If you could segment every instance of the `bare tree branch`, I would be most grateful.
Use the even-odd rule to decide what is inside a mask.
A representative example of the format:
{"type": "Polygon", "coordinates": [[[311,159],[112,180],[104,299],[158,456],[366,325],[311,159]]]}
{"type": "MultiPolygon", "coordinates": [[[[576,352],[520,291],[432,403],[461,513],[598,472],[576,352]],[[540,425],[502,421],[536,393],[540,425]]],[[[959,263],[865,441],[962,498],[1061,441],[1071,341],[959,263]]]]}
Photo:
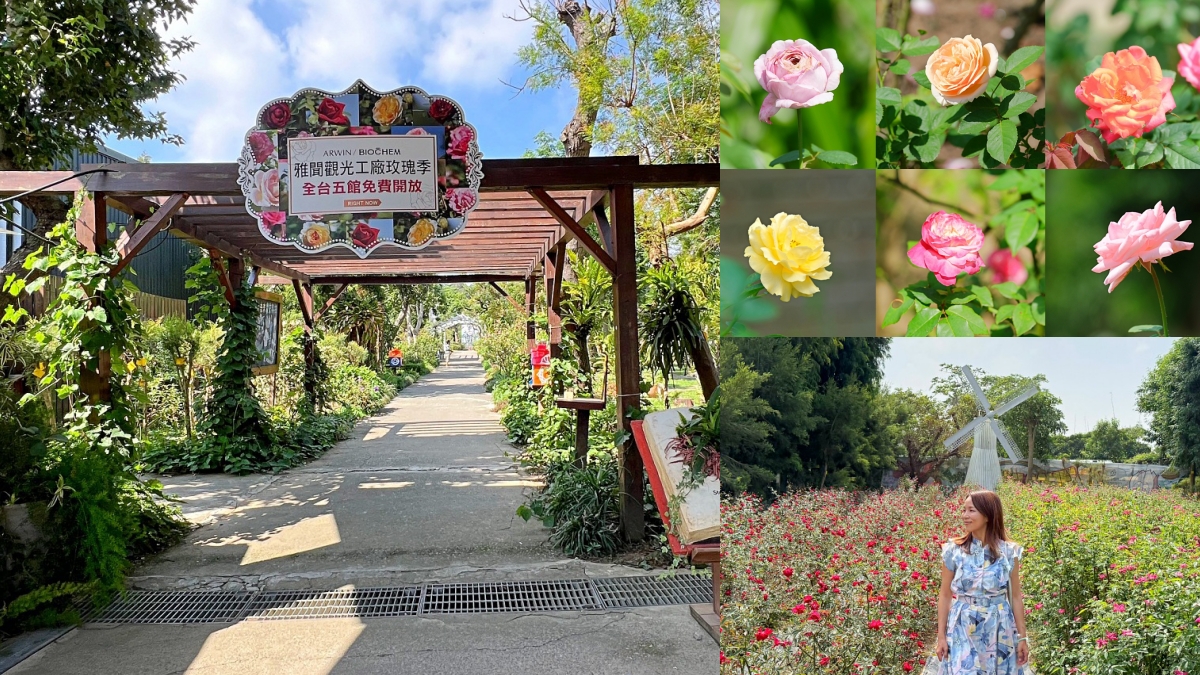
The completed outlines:
{"type": "Polygon", "coordinates": [[[703,223],[707,216],[719,192],[719,188],[715,186],[709,188],[699,206],[694,214],[688,218],[665,226],[664,231],[667,237],[678,235],[693,229],[703,223]]]}

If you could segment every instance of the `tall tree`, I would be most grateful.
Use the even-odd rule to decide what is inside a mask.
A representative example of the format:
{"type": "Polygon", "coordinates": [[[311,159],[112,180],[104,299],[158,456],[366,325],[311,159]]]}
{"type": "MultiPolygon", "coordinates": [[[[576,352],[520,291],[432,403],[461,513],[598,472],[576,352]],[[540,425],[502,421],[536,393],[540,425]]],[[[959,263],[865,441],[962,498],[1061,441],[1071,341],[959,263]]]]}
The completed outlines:
{"type": "Polygon", "coordinates": [[[963,455],[963,445],[947,451],[942,442],[956,430],[952,427],[951,420],[943,403],[925,393],[906,389],[886,391],[879,397],[879,412],[888,430],[890,441],[904,461],[904,471],[918,484],[922,484],[941,469],[949,459],[963,455]]]}
{"type": "Polygon", "coordinates": [[[1151,448],[1142,441],[1146,431],[1140,427],[1121,428],[1118,419],[1100,420],[1088,435],[1085,445],[1088,458],[1118,462],[1125,461],[1140,453],[1149,452],[1151,448]]]}
{"type": "Polygon", "coordinates": [[[1176,366],[1175,375],[1179,384],[1173,393],[1172,404],[1176,435],[1173,462],[1174,466],[1184,475],[1189,476],[1189,492],[1195,493],[1196,474],[1200,469],[1200,341],[1188,340],[1183,343],[1176,366]]]}
{"type": "Polygon", "coordinates": [[[1178,434],[1175,403],[1178,397],[1179,381],[1178,376],[1185,347],[1190,343],[1200,342],[1199,338],[1182,338],[1174,342],[1170,350],[1158,360],[1154,368],[1149,372],[1138,390],[1136,403],[1138,411],[1150,415],[1149,429],[1145,438],[1154,445],[1156,451],[1164,461],[1176,455],[1178,434]]]}
{"type": "MultiPolygon", "coordinates": [[[[104,134],[136,138],[156,138],[179,145],[183,139],[168,132],[164,115],[146,112],[141,105],[171,90],[182,78],[169,67],[174,59],[194,46],[189,39],[164,40],[159,32],[166,25],[184,19],[196,0],[9,0],[3,4],[0,61],[0,170],[44,170],[69,158],[74,150],[94,151],[104,134]]],[[[35,229],[40,235],[65,218],[68,205],[61,197],[35,196],[22,199],[38,220],[35,229]]],[[[25,246],[4,266],[3,275],[18,270],[36,239],[27,237],[25,246]]]]}

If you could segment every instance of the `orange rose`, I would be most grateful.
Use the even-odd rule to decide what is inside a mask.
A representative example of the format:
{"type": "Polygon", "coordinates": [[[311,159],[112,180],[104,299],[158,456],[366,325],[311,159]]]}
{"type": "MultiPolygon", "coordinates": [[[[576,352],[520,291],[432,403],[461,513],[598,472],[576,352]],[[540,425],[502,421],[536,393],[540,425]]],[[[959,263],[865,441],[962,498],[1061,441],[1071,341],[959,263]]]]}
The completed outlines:
{"type": "Polygon", "coordinates": [[[1175,78],[1165,78],[1156,58],[1148,55],[1139,45],[1128,49],[1106,53],[1099,67],[1085,78],[1075,89],[1076,97],[1088,107],[1086,115],[1109,144],[1120,138],[1138,137],[1166,122],[1166,113],[1174,109],[1176,105],[1170,90],[1175,78]]]}
{"type": "Polygon", "coordinates": [[[952,38],[939,47],[928,59],[925,70],[935,101],[944,106],[965,103],[981,95],[990,79],[997,71],[999,56],[993,44],[983,44],[980,40],[968,35],[963,38],[952,38]]]}

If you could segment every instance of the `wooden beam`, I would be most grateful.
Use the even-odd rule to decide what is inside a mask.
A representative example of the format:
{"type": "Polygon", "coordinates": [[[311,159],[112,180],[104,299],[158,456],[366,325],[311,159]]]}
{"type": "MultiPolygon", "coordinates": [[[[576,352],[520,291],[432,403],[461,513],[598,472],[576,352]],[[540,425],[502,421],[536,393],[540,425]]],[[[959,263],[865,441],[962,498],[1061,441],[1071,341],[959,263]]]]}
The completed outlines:
{"type": "Polygon", "coordinates": [[[131,236],[128,230],[121,235],[117,243],[119,258],[117,264],[110,273],[114,277],[122,271],[156,234],[164,230],[173,214],[178,211],[188,197],[187,193],[179,193],[172,196],[150,216],[144,220],[135,232],[131,236]]]}
{"type": "Polygon", "coordinates": [[[525,313],[527,311],[518,303],[494,281],[489,281],[488,284],[498,292],[503,297],[516,309],[521,313],[525,313]]]}
{"type": "Polygon", "coordinates": [[[536,306],[536,283],[533,276],[530,276],[525,279],[525,298],[526,310],[528,318],[526,323],[527,343],[528,350],[531,354],[536,341],[536,325],[533,317],[534,317],[536,306]]]}
{"type": "Polygon", "coordinates": [[[344,291],[348,288],[349,284],[345,283],[342,283],[327,300],[323,307],[313,315],[312,319],[314,324],[332,307],[344,291]]]}
{"type": "Polygon", "coordinates": [[[604,204],[598,204],[595,209],[591,212],[596,222],[604,247],[609,254],[614,254],[614,242],[612,228],[606,213],[604,204]]]}
{"type": "MultiPolygon", "coordinates": [[[[613,277],[614,333],[616,357],[618,426],[632,440],[631,409],[639,407],[641,397],[638,322],[636,248],[633,187],[628,185],[614,187],[611,201],[614,223],[616,271],[613,277]]],[[[621,498],[620,513],[622,532],[627,541],[636,542],[644,538],[643,488],[644,470],[641,457],[631,440],[627,440],[620,449],[618,469],[621,498]]]]}
{"type": "MultiPolygon", "coordinates": [[[[591,158],[516,159],[483,160],[482,170],[484,175],[481,190],[485,192],[522,191],[533,186],[561,189],[604,189],[611,185],[631,185],[638,188],[708,187],[720,184],[720,169],[717,163],[640,165],[636,157],[597,157],[591,158]]],[[[72,194],[81,189],[142,196],[167,196],[181,192],[217,197],[241,197],[237,163],[173,163],[84,165],[84,169],[102,166],[114,170],[110,173],[86,175],[39,191],[43,193],[72,194]]],[[[0,194],[9,195],[36,188],[73,175],[68,171],[45,171],[41,172],[0,172],[0,194]]]]}
{"type": "MultiPolygon", "coordinates": [[[[75,233],[78,241],[85,249],[92,253],[100,252],[108,246],[106,197],[103,193],[97,192],[91,194],[84,199],[79,217],[75,224],[75,233]]],[[[102,349],[97,353],[96,367],[94,371],[86,361],[82,364],[79,382],[80,391],[93,403],[107,402],[111,400],[111,355],[108,350],[102,349]]],[[[96,306],[98,300],[92,299],[91,306],[96,306]]],[[[87,324],[95,324],[89,318],[87,324]]],[[[97,423],[99,419],[92,419],[92,423],[97,423]]]]}
{"type": "Polygon", "coordinates": [[[587,231],[562,208],[543,188],[533,187],[527,191],[561,224],[611,273],[615,273],[616,265],[613,257],[608,254],[599,243],[594,240],[587,231]]]}
{"type": "Polygon", "coordinates": [[[213,234],[203,232],[186,223],[173,223],[172,231],[179,233],[183,238],[205,248],[218,251],[228,257],[233,258],[249,258],[252,264],[280,276],[291,279],[298,279],[305,283],[311,283],[308,275],[278,262],[264,257],[253,251],[247,250],[233,244],[213,234]]]}
{"type": "Polygon", "coordinates": [[[561,287],[565,264],[566,248],[565,243],[559,243],[554,250],[547,253],[544,264],[545,272],[544,280],[547,303],[547,318],[550,353],[551,358],[559,358],[561,354],[561,318],[560,313],[561,287]]]}
{"type": "Polygon", "coordinates": [[[315,324],[316,318],[313,312],[313,298],[310,286],[294,278],[291,282],[296,293],[303,319],[305,332],[310,333],[315,324]]]}
{"type": "MultiPolygon", "coordinates": [[[[526,278],[520,274],[483,274],[462,273],[458,274],[361,274],[312,275],[311,284],[340,284],[379,285],[398,284],[403,285],[469,283],[520,281],[526,278]]],[[[278,277],[264,277],[260,282],[264,284],[274,284],[279,283],[278,277]]]]}
{"type": "Polygon", "coordinates": [[[224,289],[226,300],[232,307],[236,306],[236,300],[233,283],[222,261],[221,252],[211,248],[209,250],[210,263],[216,272],[221,283],[224,289]]]}

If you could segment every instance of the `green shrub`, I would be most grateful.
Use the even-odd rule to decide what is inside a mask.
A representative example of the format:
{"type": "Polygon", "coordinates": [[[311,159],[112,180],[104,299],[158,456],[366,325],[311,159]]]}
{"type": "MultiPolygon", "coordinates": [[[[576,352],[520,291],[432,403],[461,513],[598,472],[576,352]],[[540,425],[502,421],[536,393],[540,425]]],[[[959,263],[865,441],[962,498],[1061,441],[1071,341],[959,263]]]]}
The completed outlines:
{"type": "Polygon", "coordinates": [[[617,552],[621,542],[619,534],[620,518],[619,510],[620,494],[615,460],[609,456],[580,468],[568,462],[558,462],[550,466],[547,472],[547,487],[519,508],[517,514],[527,521],[535,516],[552,530],[550,540],[553,545],[569,556],[606,556],[617,552]]]}
{"type": "Polygon", "coordinates": [[[354,412],[358,417],[364,417],[376,413],[395,397],[396,387],[383,379],[381,375],[363,366],[344,366],[333,371],[329,381],[330,401],[343,409],[354,412]]]}
{"type": "Polygon", "coordinates": [[[1160,464],[1165,463],[1159,455],[1155,452],[1145,452],[1143,453],[1139,453],[1131,457],[1127,462],[1134,464],[1160,464]]]}

